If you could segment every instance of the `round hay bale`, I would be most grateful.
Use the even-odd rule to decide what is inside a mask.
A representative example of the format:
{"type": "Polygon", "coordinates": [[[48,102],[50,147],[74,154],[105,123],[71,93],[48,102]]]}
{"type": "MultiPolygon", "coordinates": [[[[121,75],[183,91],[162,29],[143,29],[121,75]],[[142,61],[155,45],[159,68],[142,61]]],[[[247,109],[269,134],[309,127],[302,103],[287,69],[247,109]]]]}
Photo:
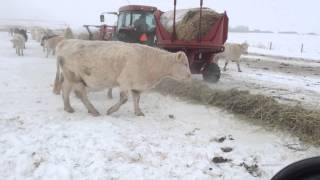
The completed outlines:
{"type": "MultiPolygon", "coordinates": [[[[206,35],[223,15],[209,8],[203,8],[202,12],[201,31],[199,27],[200,21],[200,9],[198,8],[193,8],[195,9],[181,10],[177,10],[176,27],[176,31],[177,39],[182,40],[192,40],[197,39],[200,34],[200,38],[201,38],[206,35]]],[[[167,12],[169,13],[164,13],[161,17],[161,22],[168,32],[172,33],[173,31],[173,19],[172,12],[167,12]]]]}

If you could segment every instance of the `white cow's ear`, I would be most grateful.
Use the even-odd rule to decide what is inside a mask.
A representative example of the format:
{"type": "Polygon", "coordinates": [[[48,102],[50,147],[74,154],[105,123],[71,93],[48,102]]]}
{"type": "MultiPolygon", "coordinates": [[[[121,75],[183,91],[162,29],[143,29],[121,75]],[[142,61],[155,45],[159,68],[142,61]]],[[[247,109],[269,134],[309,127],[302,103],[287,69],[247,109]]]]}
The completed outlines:
{"type": "Polygon", "coordinates": [[[183,63],[184,58],[183,60],[183,58],[185,54],[183,53],[185,52],[180,51],[176,53],[176,61],[179,63],[183,63]]]}

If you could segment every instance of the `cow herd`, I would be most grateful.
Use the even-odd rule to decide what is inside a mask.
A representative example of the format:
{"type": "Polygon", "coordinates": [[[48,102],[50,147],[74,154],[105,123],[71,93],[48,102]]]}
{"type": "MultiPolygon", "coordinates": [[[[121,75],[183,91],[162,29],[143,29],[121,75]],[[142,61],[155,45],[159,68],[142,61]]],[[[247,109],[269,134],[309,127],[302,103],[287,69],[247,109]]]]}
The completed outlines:
{"type": "MultiPolygon", "coordinates": [[[[72,30],[68,27],[65,29],[52,30],[39,27],[35,27],[30,29],[31,38],[36,41],[39,42],[42,47],[44,52],[46,53],[46,57],[48,57],[50,53],[55,54],[55,50],[58,43],[65,39],[69,39],[74,38],[72,30]]],[[[9,33],[12,37],[11,41],[13,44],[13,48],[17,49],[16,50],[16,54],[19,56],[23,56],[24,54],[23,52],[26,47],[25,45],[28,39],[27,30],[24,28],[10,28],[9,33]]]]}
{"type": "MultiPolygon", "coordinates": [[[[163,79],[168,77],[181,81],[187,81],[191,79],[191,73],[189,67],[188,59],[185,53],[181,51],[174,53],[145,45],[115,41],[92,41],[76,39],[69,27],[61,31],[39,28],[30,29],[32,39],[40,43],[47,58],[51,53],[57,57],[57,68],[53,91],[56,95],[62,93],[62,97],[65,111],[71,113],[75,112],[70,103],[70,95],[73,91],[87,109],[90,114],[96,116],[101,115],[87,97],[89,89],[100,90],[109,89],[108,96],[112,98],[112,88],[119,88],[120,92],[119,101],[107,110],[107,114],[111,114],[119,110],[120,107],[127,102],[129,94],[131,94],[133,101],[135,115],[140,116],[145,116],[139,105],[141,93],[153,87],[163,79]]],[[[230,60],[237,62],[238,68],[241,72],[239,63],[240,55],[247,52],[248,46],[245,42],[244,44],[226,44],[225,48],[225,52],[219,54],[214,58],[223,58],[227,60],[225,64],[224,71],[230,60]]],[[[23,56],[23,52],[27,39],[27,34],[25,30],[18,29],[11,33],[12,37],[12,42],[17,54],[23,56]]]]}

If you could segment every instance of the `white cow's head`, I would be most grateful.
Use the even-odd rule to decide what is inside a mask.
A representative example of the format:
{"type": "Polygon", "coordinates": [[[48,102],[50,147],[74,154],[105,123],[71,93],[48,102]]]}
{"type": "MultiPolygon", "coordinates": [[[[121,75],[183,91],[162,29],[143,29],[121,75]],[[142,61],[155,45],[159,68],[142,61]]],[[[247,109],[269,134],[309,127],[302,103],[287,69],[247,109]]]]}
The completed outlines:
{"type": "Polygon", "coordinates": [[[190,80],[191,78],[191,74],[189,66],[188,58],[184,52],[180,51],[178,52],[173,54],[173,65],[172,63],[170,70],[171,68],[171,74],[173,78],[177,80],[182,81],[190,80]]]}
{"type": "Polygon", "coordinates": [[[242,54],[248,54],[248,50],[249,44],[246,42],[245,42],[240,45],[242,54]]]}

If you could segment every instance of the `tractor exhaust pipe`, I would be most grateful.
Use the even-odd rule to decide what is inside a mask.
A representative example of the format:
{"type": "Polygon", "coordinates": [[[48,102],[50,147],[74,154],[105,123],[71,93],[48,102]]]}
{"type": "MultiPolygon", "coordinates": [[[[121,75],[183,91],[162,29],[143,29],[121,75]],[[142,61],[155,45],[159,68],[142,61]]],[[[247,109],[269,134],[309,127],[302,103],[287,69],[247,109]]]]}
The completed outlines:
{"type": "Polygon", "coordinates": [[[172,43],[175,39],[176,41],[176,8],[177,0],[174,0],[174,15],[173,26],[173,30],[171,38],[172,43]]]}
{"type": "Polygon", "coordinates": [[[198,38],[198,42],[202,41],[201,40],[201,30],[202,18],[202,14],[203,0],[200,0],[200,16],[199,27],[198,38]]]}

